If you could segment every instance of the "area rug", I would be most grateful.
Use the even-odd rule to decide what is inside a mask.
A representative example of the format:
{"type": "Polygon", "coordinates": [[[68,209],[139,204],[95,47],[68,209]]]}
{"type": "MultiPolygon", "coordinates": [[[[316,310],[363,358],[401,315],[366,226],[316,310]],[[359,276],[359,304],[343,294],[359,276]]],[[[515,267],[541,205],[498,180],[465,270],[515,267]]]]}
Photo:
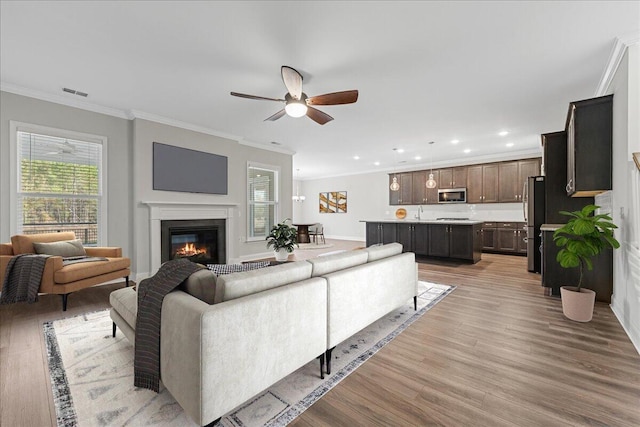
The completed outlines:
{"type": "MultiPolygon", "coordinates": [[[[163,386],[158,394],[146,389],[138,389],[133,386],[133,347],[122,334],[112,337],[112,323],[107,310],[44,323],[44,333],[58,426],[195,426],[163,386]]],[[[283,426],[288,424],[363,363],[423,315],[432,307],[455,289],[455,287],[420,281],[418,311],[413,310],[413,301],[390,313],[336,347],[333,352],[332,373],[323,380],[318,377],[318,361],[314,360],[226,415],[218,425],[228,427],[283,426]]]]}

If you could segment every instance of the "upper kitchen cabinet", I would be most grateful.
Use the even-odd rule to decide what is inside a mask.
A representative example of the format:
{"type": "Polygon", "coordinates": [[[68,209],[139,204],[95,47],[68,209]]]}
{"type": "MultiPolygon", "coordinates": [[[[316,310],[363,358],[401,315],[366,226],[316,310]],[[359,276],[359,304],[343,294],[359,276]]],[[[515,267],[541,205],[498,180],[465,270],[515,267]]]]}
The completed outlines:
{"type": "Polygon", "coordinates": [[[497,163],[476,165],[467,167],[467,203],[485,203],[498,202],[498,188],[499,168],[497,163]]]}
{"type": "Polygon", "coordinates": [[[419,205],[428,203],[428,197],[426,183],[427,178],[428,180],[428,175],[427,171],[416,171],[412,173],[412,196],[413,204],[419,205]]]}
{"type": "Polygon", "coordinates": [[[499,202],[521,202],[524,190],[524,186],[529,176],[536,176],[540,175],[540,159],[536,158],[516,161],[506,162],[499,163],[499,202]]]}
{"type": "Polygon", "coordinates": [[[612,189],[612,107],[613,95],[606,96],[573,102],[570,104],[566,122],[567,144],[567,179],[566,190],[567,194],[573,197],[592,197],[602,192],[612,189]]]}
{"type": "Polygon", "coordinates": [[[409,205],[413,204],[412,196],[413,196],[413,182],[412,172],[402,172],[404,173],[389,174],[389,185],[393,184],[393,179],[396,178],[399,185],[399,191],[393,191],[389,190],[389,205],[409,205]]]}
{"type": "Polygon", "coordinates": [[[438,188],[443,189],[464,188],[467,184],[467,167],[457,167],[453,168],[439,169],[439,180],[435,180],[438,182],[438,188]]]}

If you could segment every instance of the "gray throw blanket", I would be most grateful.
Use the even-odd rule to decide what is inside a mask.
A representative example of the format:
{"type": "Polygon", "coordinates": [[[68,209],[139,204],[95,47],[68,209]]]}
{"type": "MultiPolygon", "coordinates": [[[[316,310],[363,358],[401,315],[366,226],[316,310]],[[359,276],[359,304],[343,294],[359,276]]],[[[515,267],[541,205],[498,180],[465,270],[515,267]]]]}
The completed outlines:
{"type": "Polygon", "coordinates": [[[138,286],[138,307],[135,332],[134,361],[134,386],[159,391],[160,371],[160,334],[162,302],[165,296],[177,287],[193,273],[203,267],[184,258],[169,261],[163,264],[155,275],[140,282],[138,286]]]}
{"type": "Polygon", "coordinates": [[[2,294],[0,298],[0,304],[8,304],[25,301],[32,304],[38,300],[38,292],[48,255],[24,254],[13,256],[9,261],[3,282],[2,290],[2,294]]]}

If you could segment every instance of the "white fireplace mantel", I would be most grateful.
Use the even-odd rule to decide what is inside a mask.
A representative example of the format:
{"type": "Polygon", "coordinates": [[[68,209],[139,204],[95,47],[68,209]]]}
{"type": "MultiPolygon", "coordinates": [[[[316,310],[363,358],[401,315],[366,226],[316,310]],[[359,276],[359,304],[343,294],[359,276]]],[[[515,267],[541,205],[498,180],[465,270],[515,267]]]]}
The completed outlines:
{"type": "Polygon", "coordinates": [[[140,203],[148,206],[150,211],[150,260],[151,274],[155,273],[161,265],[161,220],[187,220],[210,219],[226,219],[225,223],[225,227],[227,262],[232,258],[235,253],[234,240],[232,236],[234,228],[233,221],[238,204],[218,204],[191,202],[166,202],[144,201],[140,203]]]}

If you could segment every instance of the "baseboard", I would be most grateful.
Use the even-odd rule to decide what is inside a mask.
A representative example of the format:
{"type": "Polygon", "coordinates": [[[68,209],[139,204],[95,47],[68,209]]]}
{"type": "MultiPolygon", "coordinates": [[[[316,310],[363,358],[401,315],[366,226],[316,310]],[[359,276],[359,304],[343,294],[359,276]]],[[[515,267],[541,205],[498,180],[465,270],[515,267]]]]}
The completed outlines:
{"type": "Polygon", "coordinates": [[[342,236],[325,234],[325,238],[328,239],[342,240],[353,241],[363,242],[363,244],[366,240],[365,238],[353,236],[342,236]]]}

